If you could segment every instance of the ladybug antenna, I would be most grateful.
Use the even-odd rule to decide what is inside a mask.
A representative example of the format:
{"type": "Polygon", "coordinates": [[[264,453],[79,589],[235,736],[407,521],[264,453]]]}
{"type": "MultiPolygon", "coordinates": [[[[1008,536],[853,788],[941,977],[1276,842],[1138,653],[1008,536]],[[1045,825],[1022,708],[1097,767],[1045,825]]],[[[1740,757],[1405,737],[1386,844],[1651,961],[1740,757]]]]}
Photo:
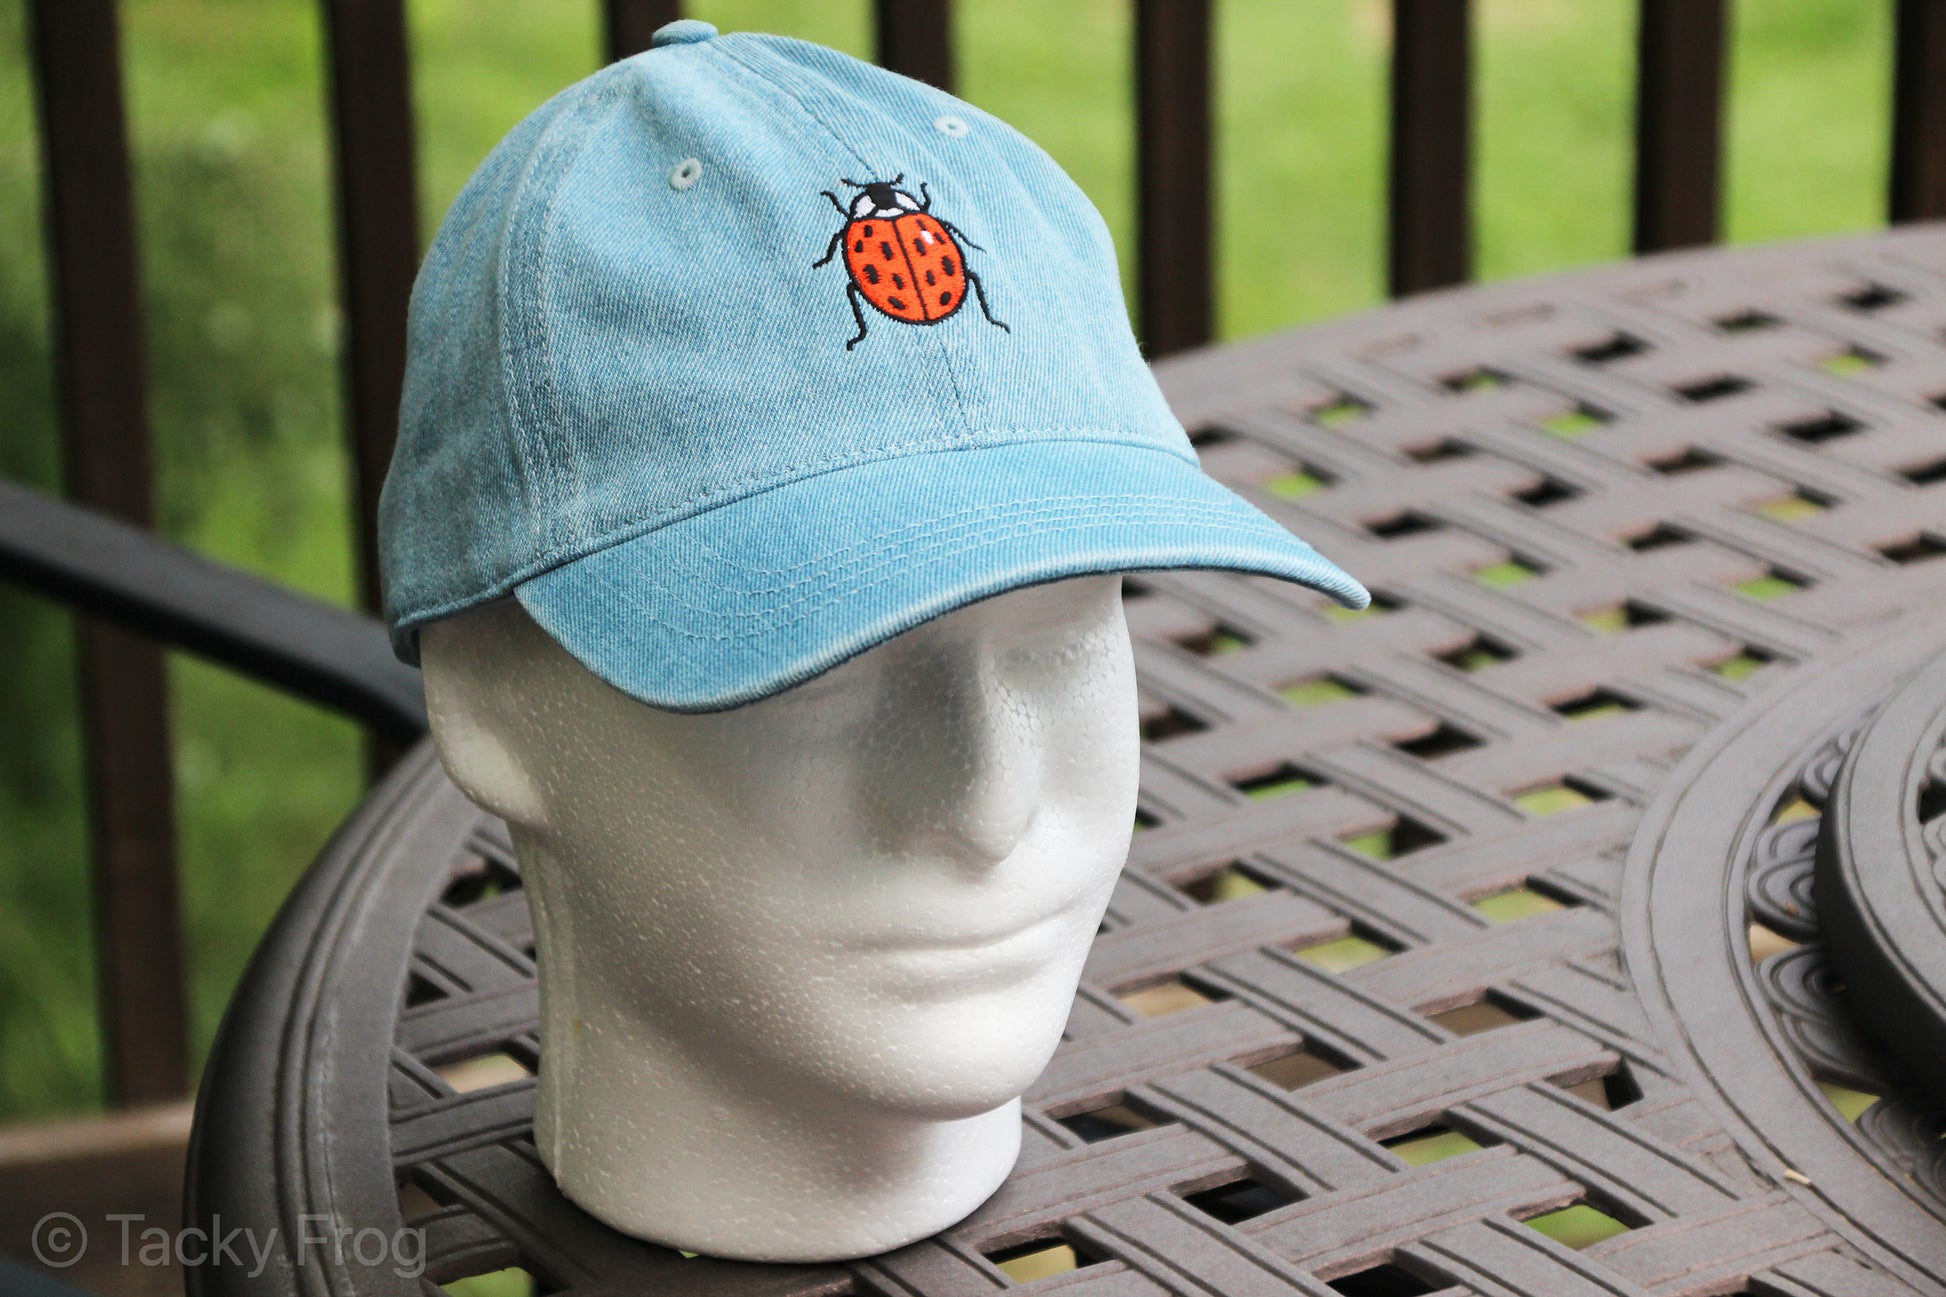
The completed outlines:
{"type": "Polygon", "coordinates": [[[841,183],[855,189],[864,189],[868,186],[852,180],[848,178],[841,178],[841,183]]]}
{"type": "Polygon", "coordinates": [[[894,177],[887,183],[894,186],[901,184],[904,179],[903,171],[894,177]]]}

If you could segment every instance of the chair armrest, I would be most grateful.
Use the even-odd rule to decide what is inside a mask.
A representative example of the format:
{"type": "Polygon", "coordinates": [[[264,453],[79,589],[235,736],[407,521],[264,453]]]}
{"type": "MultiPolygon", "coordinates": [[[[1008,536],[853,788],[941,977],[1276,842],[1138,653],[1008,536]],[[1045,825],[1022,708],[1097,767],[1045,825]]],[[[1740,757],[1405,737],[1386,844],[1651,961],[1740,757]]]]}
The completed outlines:
{"type": "Polygon", "coordinates": [[[426,733],[427,723],[419,671],[393,657],[384,629],[375,619],[348,611],[209,560],[175,544],[94,511],[0,479],[0,576],[148,639],[181,648],[287,692],[368,723],[389,739],[406,743],[426,733]]]}

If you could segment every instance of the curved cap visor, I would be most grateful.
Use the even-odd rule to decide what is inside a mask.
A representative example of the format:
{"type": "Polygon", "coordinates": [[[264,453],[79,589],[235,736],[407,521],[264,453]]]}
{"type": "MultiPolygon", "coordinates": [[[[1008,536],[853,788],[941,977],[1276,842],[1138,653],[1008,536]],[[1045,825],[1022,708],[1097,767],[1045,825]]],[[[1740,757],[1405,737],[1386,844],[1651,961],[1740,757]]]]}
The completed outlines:
{"type": "Polygon", "coordinates": [[[1084,574],[1165,569],[1220,569],[1277,577],[1318,589],[1357,609],[1370,602],[1364,587],[1250,504],[1176,455],[1108,443],[1061,441],[942,452],[878,461],[791,483],[673,523],[557,567],[518,586],[516,596],[534,620],[595,674],[644,703],[681,713],[723,710],[777,694],[938,615],[1010,589],[1084,574]]]}

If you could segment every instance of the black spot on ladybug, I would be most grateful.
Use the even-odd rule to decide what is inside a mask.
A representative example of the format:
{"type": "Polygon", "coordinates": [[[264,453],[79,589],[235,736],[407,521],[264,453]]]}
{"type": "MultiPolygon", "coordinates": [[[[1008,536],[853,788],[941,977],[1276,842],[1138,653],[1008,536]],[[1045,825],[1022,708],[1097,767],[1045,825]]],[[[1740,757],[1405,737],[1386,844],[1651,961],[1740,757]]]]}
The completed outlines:
{"type": "Polygon", "coordinates": [[[888,181],[842,182],[860,192],[848,205],[829,190],[821,193],[844,218],[844,225],[832,235],[825,253],[813,266],[822,267],[844,250],[848,276],[847,295],[858,331],[845,345],[850,351],[868,335],[861,299],[895,320],[908,324],[933,325],[951,317],[965,304],[966,294],[957,292],[957,278],[970,280],[984,316],[991,325],[1011,333],[1010,327],[993,315],[980,278],[966,265],[962,248],[983,251],[949,222],[929,212],[933,203],[926,185],[920,184],[918,200],[900,187],[903,175],[888,181]],[[925,290],[938,288],[941,273],[953,288],[935,295],[925,290]],[[886,238],[875,237],[879,222],[887,224],[886,238]],[[916,301],[905,294],[908,287],[918,291],[916,301]],[[876,256],[867,250],[875,244],[876,256]]]}

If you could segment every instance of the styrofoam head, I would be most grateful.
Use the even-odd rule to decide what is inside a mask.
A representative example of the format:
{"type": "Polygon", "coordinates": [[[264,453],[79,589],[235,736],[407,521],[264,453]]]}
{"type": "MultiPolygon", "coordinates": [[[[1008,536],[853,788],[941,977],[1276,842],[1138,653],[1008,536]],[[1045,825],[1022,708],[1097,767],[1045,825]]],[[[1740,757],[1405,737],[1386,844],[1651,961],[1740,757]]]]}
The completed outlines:
{"type": "Polygon", "coordinates": [[[1012,591],[925,623],[788,692],[734,710],[697,715],[658,710],[625,696],[576,662],[509,600],[427,627],[424,660],[434,735],[450,774],[473,799],[509,820],[536,912],[543,988],[544,1065],[538,1119],[544,1154],[573,1161],[579,1132],[574,1113],[600,1089],[632,1084],[644,1056],[734,1094],[767,1096],[795,1112],[848,1107],[934,1121],[984,1114],[1020,1095],[1049,1061],[1129,841],[1137,786],[1138,742],[1133,665],[1116,576],[1094,576],[1012,591]]]}

